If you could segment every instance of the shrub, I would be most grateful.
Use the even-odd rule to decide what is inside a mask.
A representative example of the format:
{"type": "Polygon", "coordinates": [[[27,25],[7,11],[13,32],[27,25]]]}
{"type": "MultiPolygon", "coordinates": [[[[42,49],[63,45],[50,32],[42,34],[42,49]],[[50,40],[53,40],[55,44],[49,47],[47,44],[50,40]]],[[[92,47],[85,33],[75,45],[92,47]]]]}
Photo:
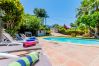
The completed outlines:
{"type": "Polygon", "coordinates": [[[71,30],[67,30],[66,33],[66,35],[71,35],[73,34],[78,35],[83,35],[85,33],[82,31],[77,31],[71,30]]]}
{"type": "Polygon", "coordinates": [[[60,33],[65,34],[66,33],[66,29],[64,28],[60,28],[59,31],[60,33]]]}
{"type": "Polygon", "coordinates": [[[51,31],[50,30],[46,30],[46,35],[51,35],[51,31]]]}
{"type": "Polygon", "coordinates": [[[18,31],[11,29],[6,29],[5,31],[11,35],[13,37],[16,35],[14,34],[18,31]]]}
{"type": "Polygon", "coordinates": [[[76,33],[71,33],[71,36],[74,37],[76,36],[76,33]]]}
{"type": "Polygon", "coordinates": [[[85,33],[82,31],[73,30],[67,29],[69,30],[64,29],[60,29],[59,32],[66,35],[76,36],[77,35],[83,35],[85,33]]]}

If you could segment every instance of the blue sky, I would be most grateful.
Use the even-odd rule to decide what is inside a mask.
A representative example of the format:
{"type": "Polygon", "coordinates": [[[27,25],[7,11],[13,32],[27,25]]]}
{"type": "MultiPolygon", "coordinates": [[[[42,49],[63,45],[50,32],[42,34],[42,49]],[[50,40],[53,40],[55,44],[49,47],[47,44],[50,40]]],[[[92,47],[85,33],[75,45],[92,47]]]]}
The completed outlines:
{"type": "Polygon", "coordinates": [[[48,20],[47,18],[47,23],[48,25],[57,24],[64,25],[65,24],[69,26],[69,24],[75,21],[76,17],[75,18],[76,12],[76,7],[77,9],[80,5],[81,0],[21,0],[21,4],[22,3],[24,7],[25,13],[32,14],[33,14],[34,7],[35,8],[44,8],[47,12],[49,16],[48,20]]]}

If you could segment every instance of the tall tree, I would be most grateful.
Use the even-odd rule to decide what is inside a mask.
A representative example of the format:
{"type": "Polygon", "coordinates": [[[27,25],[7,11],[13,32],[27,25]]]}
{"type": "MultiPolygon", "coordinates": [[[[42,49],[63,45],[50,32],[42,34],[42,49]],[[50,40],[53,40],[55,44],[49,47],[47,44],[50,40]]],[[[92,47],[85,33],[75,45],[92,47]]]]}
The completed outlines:
{"type": "Polygon", "coordinates": [[[5,17],[3,18],[3,21],[7,24],[7,29],[10,29],[12,34],[14,30],[17,29],[17,27],[19,24],[21,22],[22,16],[24,12],[24,10],[22,4],[20,3],[20,0],[0,0],[0,8],[5,11],[5,17]],[[11,29],[13,29],[11,30],[11,29]],[[13,30],[13,31],[12,30],[13,30]]]}
{"type": "Polygon", "coordinates": [[[80,9],[79,7],[77,12],[79,12],[77,14],[78,22],[85,24],[89,29],[90,31],[90,21],[88,21],[89,15],[90,15],[89,12],[89,7],[88,9],[90,2],[89,4],[89,0],[83,0],[81,3],[80,9]]]}
{"type": "Polygon", "coordinates": [[[34,11],[33,11],[36,16],[42,19],[42,23],[43,25],[45,20],[45,26],[46,24],[46,18],[48,18],[48,16],[46,10],[41,8],[35,8],[34,11]]]}
{"type": "Polygon", "coordinates": [[[79,21],[81,23],[85,24],[89,29],[91,33],[91,28],[95,28],[95,34],[94,34],[96,38],[99,36],[99,19],[98,21],[99,18],[98,13],[99,15],[98,11],[99,13],[99,0],[83,0],[79,9],[78,8],[77,21],[79,21]]]}
{"type": "Polygon", "coordinates": [[[73,23],[70,23],[71,28],[72,27],[76,27],[77,26],[73,23]]]}
{"type": "Polygon", "coordinates": [[[95,37],[98,38],[99,38],[99,0],[90,0],[91,5],[91,9],[93,13],[93,18],[95,19],[93,19],[95,22],[95,37]]]}
{"type": "Polygon", "coordinates": [[[25,14],[23,18],[24,18],[22,22],[23,22],[21,25],[21,27],[19,31],[24,33],[26,31],[30,31],[34,34],[32,35],[36,35],[38,30],[40,29],[41,19],[36,17],[36,16],[31,15],[29,14],[25,14]]]}
{"type": "Polygon", "coordinates": [[[89,7],[89,1],[88,0],[84,0],[81,2],[81,6],[78,8],[77,9],[77,15],[76,16],[77,18],[83,16],[84,15],[88,15],[89,11],[88,5],[89,7]]]}

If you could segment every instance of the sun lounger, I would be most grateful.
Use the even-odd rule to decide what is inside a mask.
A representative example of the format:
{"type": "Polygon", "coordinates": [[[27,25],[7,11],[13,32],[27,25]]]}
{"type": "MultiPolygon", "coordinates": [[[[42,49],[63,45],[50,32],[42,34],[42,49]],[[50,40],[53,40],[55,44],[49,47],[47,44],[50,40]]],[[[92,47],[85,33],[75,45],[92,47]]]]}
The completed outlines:
{"type": "Polygon", "coordinates": [[[23,40],[23,38],[18,35],[20,34],[16,34],[16,40],[23,40]]]}
{"type": "Polygon", "coordinates": [[[39,59],[39,53],[37,52],[33,52],[29,54],[24,57],[19,58],[18,60],[9,64],[8,66],[31,66],[33,64],[34,65],[39,59]]]}
{"type": "Polygon", "coordinates": [[[0,57],[9,58],[19,58],[19,56],[12,55],[7,53],[0,53],[0,57]]]}
{"type": "Polygon", "coordinates": [[[38,43],[38,39],[34,36],[30,37],[27,37],[23,34],[18,35],[20,34],[16,34],[16,38],[18,42],[19,41],[23,43],[23,42],[27,42],[34,41],[37,43],[38,43]]]}
{"type": "Polygon", "coordinates": [[[35,36],[27,37],[26,35],[22,34],[20,34],[23,39],[28,39],[28,38],[32,39],[30,38],[36,39],[36,37],[35,36]]]}
{"type": "Polygon", "coordinates": [[[38,41],[36,41],[36,39],[34,39],[32,36],[30,39],[26,40],[25,39],[24,40],[21,37],[17,35],[17,37],[19,37],[21,39],[21,41],[16,41],[16,40],[13,40],[13,38],[10,36],[11,35],[5,32],[3,33],[3,36],[4,38],[6,40],[5,43],[6,45],[9,46],[9,45],[23,45],[23,46],[26,46],[26,45],[31,46],[34,45],[34,42],[33,41],[35,41],[35,42],[37,45],[38,41]],[[23,45],[24,43],[25,45],[23,45]],[[26,43],[28,43],[26,44],[26,43]],[[30,44],[30,45],[29,45],[30,44]]]}
{"type": "Polygon", "coordinates": [[[13,38],[9,35],[11,34],[9,34],[5,32],[4,31],[3,36],[4,42],[2,42],[8,46],[11,45],[22,45],[24,43],[17,42],[19,41],[13,40],[13,38]]]}
{"type": "Polygon", "coordinates": [[[8,58],[8,59],[0,60],[0,65],[2,65],[2,66],[21,66],[21,63],[24,64],[25,61],[25,64],[27,64],[26,66],[30,66],[31,65],[31,66],[52,66],[46,55],[44,55],[44,53],[40,53],[38,57],[38,54],[35,55],[34,51],[33,53],[31,53],[24,57],[21,58],[19,60],[18,59],[8,58]],[[29,63],[30,65],[28,65],[29,63]],[[28,60],[27,60],[28,59],[28,60]],[[15,60],[16,60],[16,61],[15,60]],[[15,62],[14,61],[15,61],[15,62]],[[32,63],[32,64],[31,64],[32,63]]]}

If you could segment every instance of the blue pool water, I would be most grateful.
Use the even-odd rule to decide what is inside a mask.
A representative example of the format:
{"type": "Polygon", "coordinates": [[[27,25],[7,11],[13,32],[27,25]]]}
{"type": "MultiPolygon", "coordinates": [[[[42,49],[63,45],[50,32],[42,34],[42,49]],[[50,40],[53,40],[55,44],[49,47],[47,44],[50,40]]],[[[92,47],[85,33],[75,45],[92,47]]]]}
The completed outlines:
{"type": "Polygon", "coordinates": [[[72,38],[60,37],[49,37],[47,38],[43,38],[46,40],[59,42],[69,42],[79,44],[99,44],[99,40],[92,39],[88,39],[76,38],[72,38]]]}

